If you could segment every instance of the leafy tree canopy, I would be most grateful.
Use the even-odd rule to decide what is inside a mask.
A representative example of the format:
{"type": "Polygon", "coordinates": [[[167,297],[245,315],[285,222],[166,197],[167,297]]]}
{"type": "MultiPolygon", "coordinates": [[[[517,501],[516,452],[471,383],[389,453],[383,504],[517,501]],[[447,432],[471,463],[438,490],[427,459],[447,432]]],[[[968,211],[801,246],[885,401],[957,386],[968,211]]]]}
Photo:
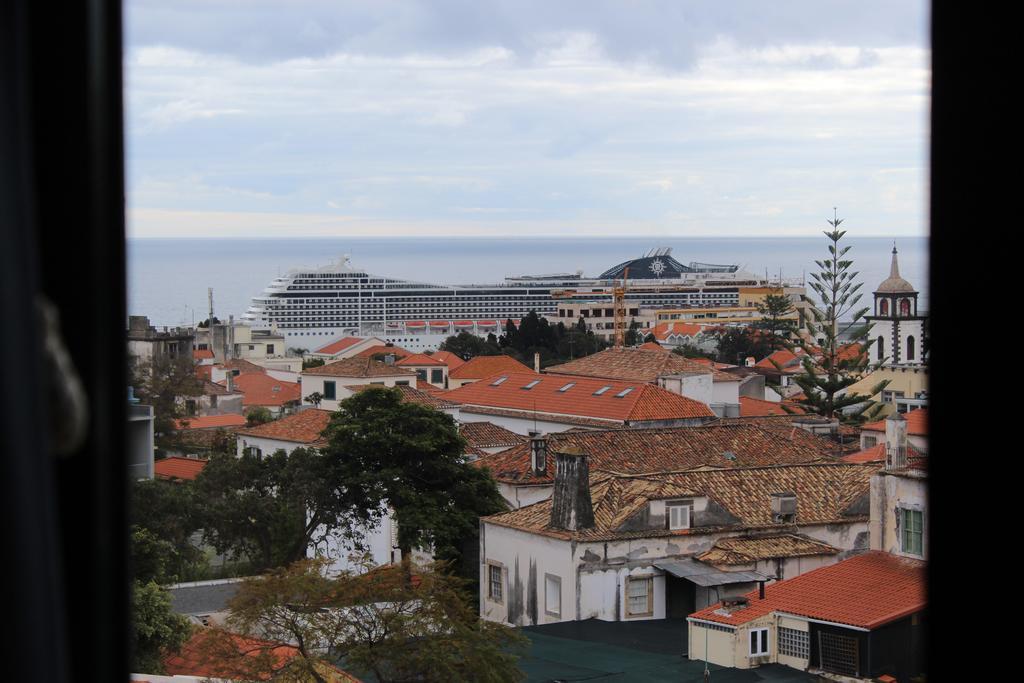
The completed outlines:
{"type": "Polygon", "coordinates": [[[247,426],[255,426],[267,423],[274,420],[273,414],[271,412],[266,406],[257,406],[250,409],[246,414],[246,422],[247,426]]]}
{"type": "Polygon", "coordinates": [[[132,627],[130,631],[130,647],[132,662],[132,671],[141,673],[160,674],[164,672],[162,657],[166,652],[178,650],[191,634],[191,626],[185,617],[172,611],[169,592],[153,581],[145,583],[135,580],[133,584],[132,595],[132,627]]]}

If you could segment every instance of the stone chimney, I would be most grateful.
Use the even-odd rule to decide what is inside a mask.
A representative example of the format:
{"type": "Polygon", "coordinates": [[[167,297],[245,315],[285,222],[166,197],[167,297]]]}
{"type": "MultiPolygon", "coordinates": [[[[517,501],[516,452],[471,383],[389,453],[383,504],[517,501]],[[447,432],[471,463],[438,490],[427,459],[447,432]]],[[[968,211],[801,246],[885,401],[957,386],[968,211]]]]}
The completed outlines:
{"type": "Polygon", "coordinates": [[[894,412],[886,418],[885,425],[886,453],[886,470],[904,469],[907,465],[907,424],[905,419],[899,412],[894,412]]]}
{"type": "Polygon", "coordinates": [[[540,373],[540,353],[535,351],[534,356],[534,373],[540,373]]]}
{"type": "Polygon", "coordinates": [[[234,379],[233,369],[226,369],[226,385],[228,392],[233,393],[235,392],[234,379]]]}
{"type": "Polygon", "coordinates": [[[547,475],[547,439],[541,432],[533,431],[529,431],[530,441],[531,471],[536,478],[547,475]]]}
{"type": "Polygon", "coordinates": [[[589,469],[587,456],[576,447],[567,447],[563,450],[555,453],[555,473],[550,526],[556,528],[572,531],[594,527],[594,517],[589,484],[589,469]]]}

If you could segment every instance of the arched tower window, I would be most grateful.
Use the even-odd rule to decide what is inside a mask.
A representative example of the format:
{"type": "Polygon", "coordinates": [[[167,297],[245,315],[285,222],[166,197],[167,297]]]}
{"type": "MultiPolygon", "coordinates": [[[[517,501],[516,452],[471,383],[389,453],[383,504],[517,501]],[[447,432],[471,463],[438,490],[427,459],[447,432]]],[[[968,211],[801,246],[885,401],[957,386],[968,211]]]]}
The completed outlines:
{"type": "Polygon", "coordinates": [[[900,317],[906,317],[910,316],[910,304],[909,299],[904,298],[899,301],[900,317]]]}
{"type": "Polygon", "coordinates": [[[880,336],[877,339],[877,359],[880,361],[884,358],[884,337],[880,336]]]}
{"type": "Polygon", "coordinates": [[[888,299],[882,298],[879,303],[879,315],[884,317],[889,315],[889,303],[888,299]]]}
{"type": "Polygon", "coordinates": [[[915,339],[912,335],[907,338],[907,360],[915,360],[915,339]]]}

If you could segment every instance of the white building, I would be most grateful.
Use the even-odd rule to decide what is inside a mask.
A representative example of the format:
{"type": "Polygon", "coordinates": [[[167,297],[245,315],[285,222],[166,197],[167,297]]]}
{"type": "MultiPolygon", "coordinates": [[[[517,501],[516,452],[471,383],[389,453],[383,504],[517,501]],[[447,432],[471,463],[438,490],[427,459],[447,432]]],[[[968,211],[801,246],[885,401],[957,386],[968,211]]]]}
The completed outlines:
{"type": "Polygon", "coordinates": [[[415,371],[398,367],[392,363],[387,363],[370,358],[355,357],[332,362],[321,366],[303,370],[301,377],[301,393],[304,404],[311,405],[308,397],[317,392],[323,397],[319,407],[333,411],[337,409],[341,401],[354,394],[354,387],[366,385],[376,385],[388,387],[404,385],[416,388],[418,378],[415,371]]]}
{"type": "Polygon", "coordinates": [[[759,552],[755,543],[742,546],[749,564],[793,576],[843,558],[849,551],[868,548],[869,481],[877,466],[830,463],[726,469],[707,469],[631,476],[590,473],[586,454],[555,453],[555,482],[551,499],[481,519],[480,559],[481,617],[518,626],[595,618],[610,621],[681,618],[716,601],[723,594],[743,592],[775,577],[763,570],[724,570],[700,559],[703,555],[726,567],[723,557],[731,549],[717,544],[731,538],[757,539],[766,550],[759,552]]]}

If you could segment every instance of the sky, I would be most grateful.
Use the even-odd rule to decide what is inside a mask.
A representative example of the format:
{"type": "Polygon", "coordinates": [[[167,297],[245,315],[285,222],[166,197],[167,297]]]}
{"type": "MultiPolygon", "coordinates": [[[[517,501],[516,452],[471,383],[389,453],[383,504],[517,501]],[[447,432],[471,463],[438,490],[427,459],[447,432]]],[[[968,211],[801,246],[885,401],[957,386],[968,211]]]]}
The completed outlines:
{"type": "Polygon", "coordinates": [[[487,0],[332,0],[126,0],[125,9],[127,204],[131,237],[530,236],[818,236],[837,206],[845,226],[861,235],[916,236],[927,234],[930,55],[927,2],[891,0],[763,2],[487,0]]]}

